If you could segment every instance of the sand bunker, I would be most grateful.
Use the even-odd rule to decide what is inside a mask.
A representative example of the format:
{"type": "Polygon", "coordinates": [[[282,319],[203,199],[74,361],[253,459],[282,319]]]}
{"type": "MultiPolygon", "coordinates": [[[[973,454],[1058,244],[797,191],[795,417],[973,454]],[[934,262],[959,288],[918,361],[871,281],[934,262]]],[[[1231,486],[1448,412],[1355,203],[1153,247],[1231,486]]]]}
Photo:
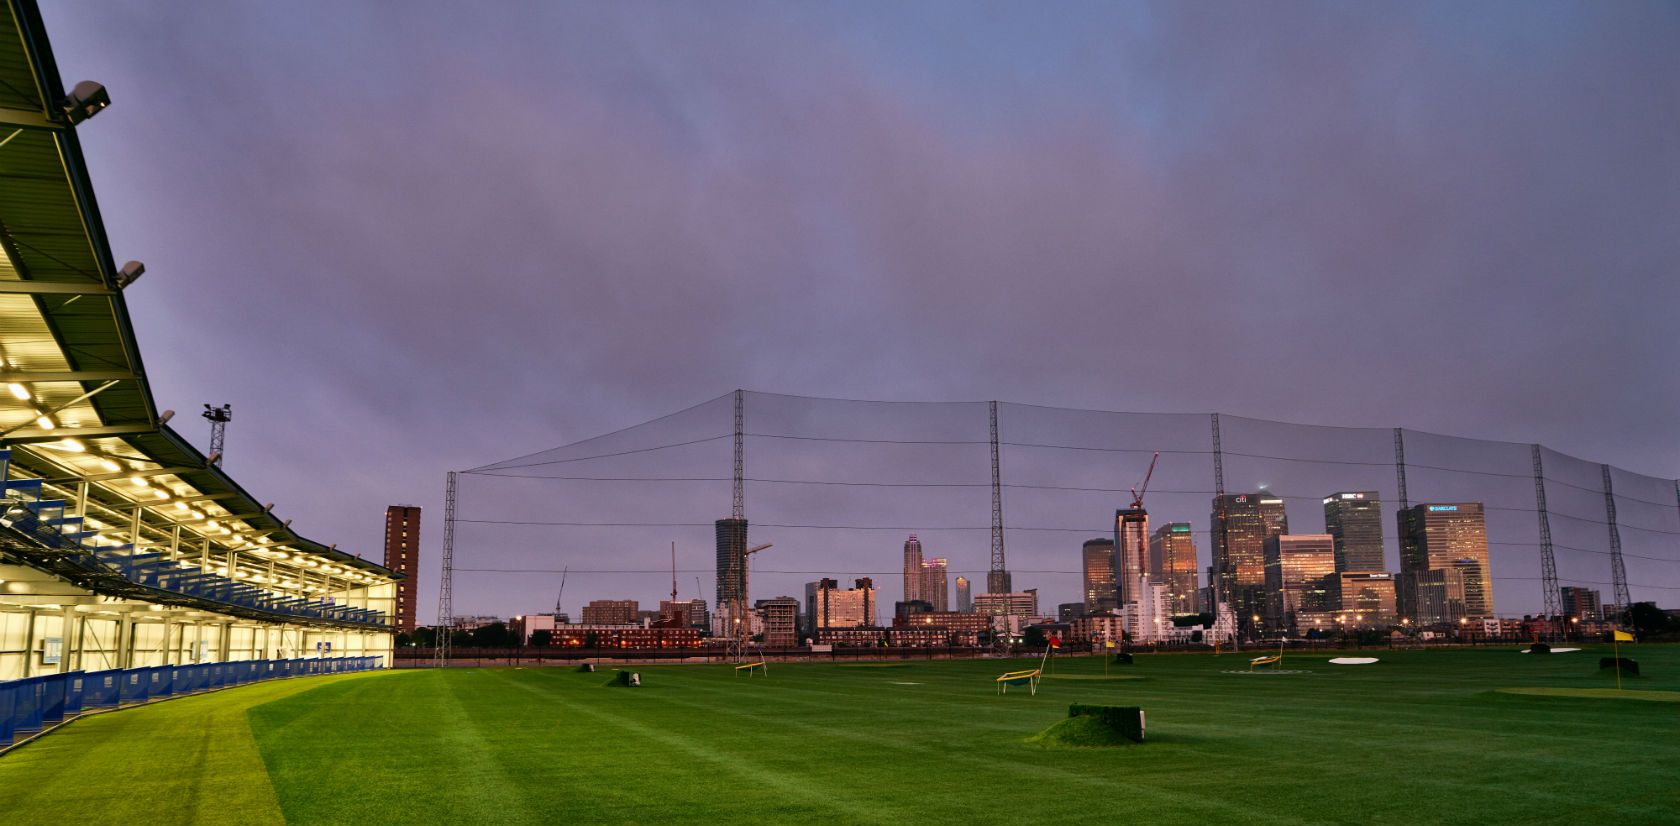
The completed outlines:
{"type": "Polygon", "coordinates": [[[1330,664],[1347,665],[1360,665],[1373,664],[1379,662],[1379,658],[1369,657],[1340,657],[1329,659],[1330,664]]]}

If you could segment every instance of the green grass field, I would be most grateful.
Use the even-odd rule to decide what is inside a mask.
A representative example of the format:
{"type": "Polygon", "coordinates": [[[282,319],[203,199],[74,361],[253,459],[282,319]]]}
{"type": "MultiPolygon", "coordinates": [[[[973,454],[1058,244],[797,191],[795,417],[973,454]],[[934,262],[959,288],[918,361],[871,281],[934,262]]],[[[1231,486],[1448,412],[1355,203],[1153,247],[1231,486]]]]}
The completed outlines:
{"type": "Polygon", "coordinates": [[[1036,822],[1243,823],[1680,823],[1680,704],[1680,646],[1638,646],[1630,651],[1649,675],[1626,683],[1645,698],[1603,697],[1615,681],[1597,673],[1598,649],[1544,657],[1505,650],[1382,652],[1377,666],[1334,666],[1322,655],[1288,657],[1293,674],[1239,674],[1245,655],[1159,655],[1103,672],[1101,660],[1061,658],[1038,692],[997,695],[991,678],[1018,661],[917,662],[885,666],[772,664],[768,678],[736,678],[727,666],[640,667],[644,688],[610,688],[611,669],[591,674],[561,668],[425,670],[307,678],[241,688],[88,718],[0,759],[0,821],[41,824],[71,817],[85,823],[496,823],[655,822],[968,823],[1036,822]],[[1148,716],[1148,743],[1101,749],[1046,746],[1028,740],[1063,718],[1073,702],[1143,706],[1148,716]],[[1565,689],[1527,694],[1500,690],[1565,689]]]}

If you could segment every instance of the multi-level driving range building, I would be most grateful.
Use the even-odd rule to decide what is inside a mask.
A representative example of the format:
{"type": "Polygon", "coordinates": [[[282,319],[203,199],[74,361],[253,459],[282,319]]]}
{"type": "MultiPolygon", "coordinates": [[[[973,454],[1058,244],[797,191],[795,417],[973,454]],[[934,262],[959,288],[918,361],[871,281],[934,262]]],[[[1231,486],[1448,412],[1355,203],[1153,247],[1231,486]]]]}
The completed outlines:
{"type": "Polygon", "coordinates": [[[248,491],[168,424],[169,414],[156,405],[129,314],[126,290],[176,290],[163,275],[135,283],[145,269],[135,262],[120,265],[108,242],[76,131],[119,127],[109,114],[91,121],[113,100],[99,84],[84,82],[66,91],[33,1],[11,0],[0,5],[0,470],[4,500],[0,524],[0,681],[64,673],[326,655],[390,657],[397,574],[377,564],[297,534],[275,505],[248,491]]]}

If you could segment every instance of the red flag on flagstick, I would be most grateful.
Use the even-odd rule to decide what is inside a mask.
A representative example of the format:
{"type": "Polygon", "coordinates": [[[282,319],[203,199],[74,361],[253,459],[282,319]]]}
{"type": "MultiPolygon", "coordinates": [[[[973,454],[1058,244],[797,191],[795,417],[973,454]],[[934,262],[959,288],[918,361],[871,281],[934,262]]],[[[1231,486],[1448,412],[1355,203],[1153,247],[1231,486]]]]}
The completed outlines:
{"type": "Polygon", "coordinates": [[[1058,648],[1062,645],[1058,635],[1051,634],[1048,639],[1049,648],[1058,648]]]}

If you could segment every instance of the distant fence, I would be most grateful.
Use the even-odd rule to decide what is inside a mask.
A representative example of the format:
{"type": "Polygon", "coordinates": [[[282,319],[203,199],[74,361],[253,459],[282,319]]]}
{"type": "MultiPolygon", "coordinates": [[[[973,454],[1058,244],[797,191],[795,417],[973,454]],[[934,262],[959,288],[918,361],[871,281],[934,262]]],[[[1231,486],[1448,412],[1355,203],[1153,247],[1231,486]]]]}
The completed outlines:
{"type": "Polygon", "coordinates": [[[286,677],[366,671],[380,668],[381,657],[329,658],[262,660],[143,667],[89,672],[78,671],[38,676],[0,683],[0,748],[10,747],[22,735],[34,733],[89,711],[141,704],[149,701],[286,677]]]}
{"type": "MultiPolygon", "coordinates": [[[[731,660],[723,646],[694,649],[602,649],[525,647],[521,648],[453,648],[449,661],[450,667],[503,667],[573,665],[591,661],[645,664],[672,663],[722,663],[731,660]]],[[[852,662],[861,661],[970,659],[1042,655],[1043,649],[1017,645],[1005,652],[993,647],[926,646],[879,647],[871,646],[837,647],[830,651],[813,651],[805,647],[754,649],[754,656],[777,662],[852,662]]],[[[1286,642],[1290,651],[1369,649],[1449,648],[1526,645],[1531,638],[1517,635],[1424,639],[1414,637],[1392,638],[1362,643],[1351,635],[1342,638],[1291,639],[1286,642]]],[[[1126,651],[1136,654],[1169,653],[1214,653],[1213,646],[1201,643],[1128,645],[1126,651]]],[[[394,660],[394,668],[428,668],[436,666],[433,648],[413,647],[399,651],[394,660]]],[[[1062,657],[1082,657],[1096,655],[1096,651],[1066,645],[1056,655],[1062,657]]],[[[1275,649],[1278,640],[1268,640],[1242,649],[1275,649]]],[[[1573,639],[1590,642],[1602,642],[1601,635],[1578,636],[1573,639]]]]}

